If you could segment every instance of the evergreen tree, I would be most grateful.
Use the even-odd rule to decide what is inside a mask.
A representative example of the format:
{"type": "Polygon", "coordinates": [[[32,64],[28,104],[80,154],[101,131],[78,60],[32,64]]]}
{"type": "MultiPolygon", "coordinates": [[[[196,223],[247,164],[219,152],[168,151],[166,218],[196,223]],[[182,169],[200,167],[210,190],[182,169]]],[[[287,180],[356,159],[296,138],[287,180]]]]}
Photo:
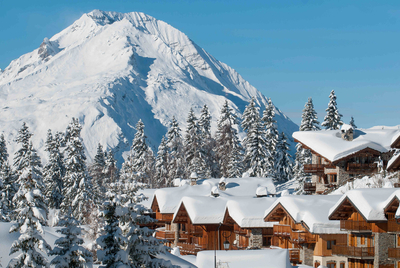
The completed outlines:
{"type": "Polygon", "coordinates": [[[102,145],[99,143],[97,148],[97,152],[94,158],[94,161],[92,165],[91,165],[89,169],[89,173],[92,179],[93,191],[94,199],[96,204],[100,204],[104,201],[103,198],[105,196],[106,190],[106,184],[104,184],[105,176],[104,172],[105,166],[105,157],[102,145]]]}
{"type": "Polygon", "coordinates": [[[51,265],[53,265],[57,268],[68,268],[72,267],[77,268],[91,268],[93,263],[92,253],[82,246],[84,242],[82,238],[80,238],[83,228],[79,227],[79,223],[71,214],[70,210],[67,215],[63,216],[59,222],[59,225],[64,227],[56,231],[60,233],[65,236],[58,238],[55,242],[55,246],[53,250],[49,252],[49,255],[55,255],[56,257],[51,261],[51,265]]]}
{"type": "Polygon", "coordinates": [[[120,201],[118,196],[114,194],[108,193],[109,200],[104,202],[103,207],[104,208],[101,212],[101,216],[105,218],[105,223],[104,230],[105,234],[99,237],[97,240],[98,245],[100,245],[101,249],[97,251],[98,260],[102,262],[101,268],[129,268],[129,262],[127,252],[125,248],[127,242],[124,236],[120,227],[120,217],[127,213],[126,209],[124,209],[120,201]]]}
{"type": "Polygon", "coordinates": [[[65,162],[65,170],[63,194],[64,198],[61,207],[63,213],[66,213],[71,206],[73,216],[78,220],[84,223],[86,223],[84,216],[88,214],[88,207],[93,199],[91,179],[88,174],[85,161],[86,157],[84,152],[84,148],[82,140],[80,136],[81,128],[78,119],[73,118],[67,129],[67,137],[65,153],[66,153],[65,162]]]}
{"type": "Polygon", "coordinates": [[[282,182],[287,181],[291,179],[293,175],[292,168],[292,163],[289,152],[289,145],[285,135],[282,131],[279,135],[278,140],[276,152],[276,160],[275,164],[276,172],[276,177],[277,181],[282,182]]]}
{"type": "Polygon", "coordinates": [[[338,112],[336,100],[336,96],[334,90],[332,90],[329,96],[330,100],[328,104],[328,108],[326,110],[327,114],[324,119],[324,122],[320,125],[324,127],[328,130],[335,130],[340,128],[340,127],[343,123],[341,120],[342,115],[338,112]]]}
{"type": "Polygon", "coordinates": [[[23,160],[26,158],[26,155],[29,148],[30,140],[33,134],[30,133],[28,127],[24,121],[22,127],[18,132],[17,137],[15,141],[21,145],[21,148],[17,151],[15,152],[14,159],[14,165],[13,163],[16,173],[16,175],[19,176],[21,172],[26,166],[27,162],[23,160]]]}
{"type": "Polygon", "coordinates": [[[245,151],[244,162],[245,167],[248,171],[249,175],[253,177],[257,176],[261,177],[265,175],[266,171],[271,169],[268,160],[270,156],[267,149],[267,141],[265,135],[265,128],[260,119],[258,107],[255,106],[255,102],[254,97],[246,107],[243,114],[242,127],[246,132],[246,136],[243,142],[245,147],[245,151]]]}
{"type": "Polygon", "coordinates": [[[162,187],[167,187],[171,185],[171,181],[168,180],[168,169],[167,171],[168,165],[168,159],[167,142],[164,136],[163,135],[160,145],[159,144],[155,165],[156,173],[155,178],[156,176],[156,184],[157,188],[162,187]]]}
{"type": "Polygon", "coordinates": [[[13,200],[16,204],[16,223],[11,227],[10,232],[20,232],[20,237],[11,245],[10,254],[20,251],[20,254],[9,262],[8,267],[12,268],[27,267],[49,267],[47,258],[37,251],[37,248],[45,252],[51,249],[42,236],[43,232],[43,227],[46,223],[48,209],[46,204],[44,195],[42,195],[41,190],[43,187],[42,175],[40,171],[40,160],[30,143],[22,157],[19,158],[19,166],[24,168],[20,170],[17,182],[20,186],[18,191],[15,195],[13,200]]]}
{"type": "Polygon", "coordinates": [[[109,150],[106,155],[104,172],[106,179],[106,183],[108,184],[116,182],[119,178],[119,171],[117,167],[117,161],[115,160],[113,152],[110,150],[109,150]]]}
{"type": "Polygon", "coordinates": [[[220,117],[217,124],[216,141],[216,157],[217,157],[220,170],[220,175],[224,177],[240,177],[242,173],[242,167],[241,163],[243,160],[243,150],[241,146],[237,135],[237,131],[234,125],[238,125],[238,121],[236,116],[233,111],[229,106],[227,99],[222,108],[220,113],[220,117]]]}
{"type": "Polygon", "coordinates": [[[204,151],[202,147],[202,141],[201,132],[195,115],[191,107],[188,117],[187,122],[187,126],[185,138],[185,159],[187,168],[186,171],[186,176],[189,177],[192,172],[196,172],[200,179],[206,178],[211,176],[211,171],[209,167],[207,167],[206,160],[206,156],[204,151]]]}
{"type": "Polygon", "coordinates": [[[49,161],[45,166],[43,170],[44,180],[46,188],[44,193],[48,201],[49,208],[60,209],[63,198],[62,192],[63,190],[63,180],[64,172],[63,157],[60,148],[61,144],[59,139],[53,137],[51,130],[48,130],[48,134],[46,142],[46,146],[45,151],[47,151],[49,156],[49,161]]]}
{"type": "Polygon", "coordinates": [[[278,139],[279,133],[277,129],[275,117],[275,108],[271,100],[272,99],[268,99],[268,103],[263,113],[262,120],[265,126],[266,146],[268,153],[267,164],[268,170],[266,170],[266,175],[273,177],[275,177],[276,168],[275,167],[275,162],[278,139]]]}
{"type": "Polygon", "coordinates": [[[15,176],[13,176],[11,169],[8,163],[8,154],[5,139],[3,133],[0,136],[0,221],[9,221],[10,219],[11,213],[13,209],[13,204],[12,200],[17,190],[15,183],[15,176]]]}
{"type": "Polygon", "coordinates": [[[349,125],[351,125],[355,130],[357,127],[355,124],[353,116],[351,116],[351,121],[350,119],[349,125]]]}
{"type": "Polygon", "coordinates": [[[302,119],[300,127],[300,131],[315,131],[320,130],[319,124],[316,111],[315,112],[314,106],[312,100],[312,98],[310,97],[304,107],[302,115],[302,119]]]}
{"type": "Polygon", "coordinates": [[[206,168],[210,172],[207,171],[206,177],[219,177],[219,168],[217,162],[216,156],[214,150],[216,143],[215,139],[211,136],[211,120],[212,118],[207,105],[204,105],[200,113],[200,117],[198,123],[201,134],[201,140],[199,149],[204,155],[205,162],[206,168]]]}
{"type": "Polygon", "coordinates": [[[178,123],[174,116],[170,124],[170,127],[167,134],[167,143],[166,145],[168,149],[168,182],[172,182],[173,179],[178,178],[183,178],[185,169],[183,161],[183,144],[181,134],[180,135],[181,130],[178,123]]]}

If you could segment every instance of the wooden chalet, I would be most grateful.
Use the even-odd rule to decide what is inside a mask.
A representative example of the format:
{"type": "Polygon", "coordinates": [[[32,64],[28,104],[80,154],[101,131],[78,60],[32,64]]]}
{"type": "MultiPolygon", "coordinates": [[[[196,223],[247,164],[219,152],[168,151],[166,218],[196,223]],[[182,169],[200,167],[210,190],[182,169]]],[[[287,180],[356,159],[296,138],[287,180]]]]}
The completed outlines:
{"type": "Polygon", "coordinates": [[[328,216],[328,212],[331,206],[336,203],[340,197],[336,196],[285,196],[278,199],[266,212],[264,221],[274,221],[279,223],[273,226],[273,245],[278,247],[290,249],[290,257],[292,264],[300,263],[311,266],[318,267],[321,265],[329,267],[347,267],[347,260],[343,257],[336,257],[332,255],[332,247],[336,244],[346,244],[346,234],[340,231],[339,226],[339,222],[329,222],[328,216]]]}
{"type": "Polygon", "coordinates": [[[388,203],[387,198],[392,195],[397,190],[392,188],[390,189],[358,189],[347,192],[331,210],[329,217],[332,220],[340,220],[340,228],[348,233],[346,245],[334,245],[332,254],[338,256],[344,256],[348,258],[348,268],[363,268],[367,267],[372,268],[395,268],[395,258],[389,256],[389,250],[393,257],[399,252],[396,248],[396,233],[400,230],[400,226],[394,221],[395,209],[398,204],[398,199],[394,197],[388,203]],[[387,203],[386,208],[382,207],[387,203]]]}
{"type": "MultiPolygon", "coordinates": [[[[345,124],[342,130],[300,131],[293,133],[293,137],[295,141],[301,143],[303,148],[310,150],[312,157],[312,163],[304,165],[304,172],[312,174],[311,182],[305,183],[304,188],[305,192],[310,194],[319,193],[319,194],[328,192],[333,189],[356,177],[377,173],[379,169],[386,169],[389,160],[393,154],[393,146],[399,146],[400,138],[392,141],[400,133],[400,129],[353,129],[345,124]]],[[[400,157],[395,166],[400,168],[400,157]]]]}

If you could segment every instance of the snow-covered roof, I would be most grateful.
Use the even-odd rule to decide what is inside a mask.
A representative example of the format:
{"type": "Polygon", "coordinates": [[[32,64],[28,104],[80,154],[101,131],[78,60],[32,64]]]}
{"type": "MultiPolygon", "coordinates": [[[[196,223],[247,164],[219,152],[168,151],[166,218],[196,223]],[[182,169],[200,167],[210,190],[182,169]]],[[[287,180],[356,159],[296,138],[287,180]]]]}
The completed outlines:
{"type": "Polygon", "coordinates": [[[217,224],[223,222],[225,211],[226,204],[228,200],[227,198],[212,197],[204,196],[184,196],[181,201],[180,204],[174,214],[173,220],[174,222],[180,207],[182,204],[185,208],[192,223],[193,224],[217,224]]]}
{"type": "Polygon", "coordinates": [[[340,230],[340,221],[329,220],[328,215],[329,209],[337,203],[341,196],[333,195],[290,195],[288,196],[283,196],[279,198],[265,211],[264,218],[268,216],[274,209],[274,208],[280,204],[290,215],[296,223],[305,223],[310,233],[315,233],[319,234],[328,233],[343,233],[340,230]]]}
{"type": "Polygon", "coordinates": [[[227,211],[232,219],[242,228],[258,228],[273,227],[274,224],[278,224],[275,222],[264,222],[264,211],[272,205],[278,198],[273,197],[269,197],[251,198],[244,197],[242,198],[236,198],[232,200],[227,201],[226,207],[227,211]]]}
{"type": "Polygon", "coordinates": [[[391,143],[391,147],[394,147],[396,145],[394,144],[400,137],[400,132],[398,133],[392,137],[391,143]]]}
{"type": "Polygon", "coordinates": [[[396,166],[393,164],[397,163],[400,158],[400,150],[396,150],[396,152],[391,158],[388,162],[387,166],[387,170],[390,170],[396,166]]]}
{"type": "Polygon", "coordinates": [[[351,125],[347,124],[343,124],[341,127],[341,130],[344,131],[348,131],[350,129],[354,129],[351,125]]]}
{"type": "Polygon", "coordinates": [[[388,200],[388,195],[389,197],[395,192],[399,190],[395,188],[370,188],[368,189],[356,189],[346,192],[346,194],[340,197],[336,204],[329,209],[329,216],[330,218],[346,199],[351,202],[354,207],[363,217],[367,221],[385,221],[387,220],[384,214],[384,209],[387,204],[388,200]]]}
{"type": "MultiPolygon", "coordinates": [[[[221,263],[219,267],[240,268],[246,267],[283,268],[292,268],[289,259],[289,249],[264,249],[262,250],[230,250],[226,251],[220,250],[216,252],[217,263],[221,263]]],[[[196,260],[196,266],[199,268],[207,268],[214,267],[214,251],[210,250],[198,252],[196,260]]]]}
{"type": "MultiPolygon", "coordinates": [[[[186,184],[180,187],[173,187],[158,189],[154,192],[153,201],[156,198],[161,213],[174,213],[177,209],[183,197],[198,196],[211,196],[211,190],[214,186],[218,186],[219,179],[208,179],[206,180],[198,180],[196,185],[191,186],[186,184]]],[[[256,189],[260,186],[265,186],[269,193],[277,193],[273,182],[271,178],[262,178],[251,177],[247,178],[226,178],[226,191],[219,191],[220,197],[246,196],[251,197],[256,195],[256,189]]]]}
{"type": "Polygon", "coordinates": [[[353,139],[352,141],[342,140],[340,130],[303,131],[300,131],[293,133],[293,138],[305,145],[330,161],[333,162],[367,148],[369,148],[383,153],[390,151],[393,137],[400,134],[400,129],[388,128],[379,129],[377,128],[371,128],[369,129],[355,129],[353,139]]]}

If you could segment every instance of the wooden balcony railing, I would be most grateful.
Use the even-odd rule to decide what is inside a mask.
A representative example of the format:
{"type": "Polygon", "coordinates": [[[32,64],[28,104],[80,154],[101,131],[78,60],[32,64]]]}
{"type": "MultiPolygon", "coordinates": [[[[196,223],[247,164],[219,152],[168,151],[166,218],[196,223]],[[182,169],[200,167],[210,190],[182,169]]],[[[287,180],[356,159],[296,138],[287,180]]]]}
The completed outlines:
{"type": "Polygon", "coordinates": [[[389,248],[388,251],[388,257],[391,258],[396,259],[400,259],[400,248],[389,248]]]}
{"type": "Polygon", "coordinates": [[[291,240],[296,243],[300,244],[307,243],[316,243],[317,238],[315,237],[317,236],[307,232],[292,232],[291,235],[291,240]]]}
{"type": "Polygon", "coordinates": [[[400,224],[396,222],[398,221],[394,220],[389,220],[388,223],[388,232],[400,232],[400,224]]]}
{"type": "Polygon", "coordinates": [[[184,231],[179,231],[179,240],[187,240],[189,237],[188,233],[184,231]]]}
{"type": "Polygon", "coordinates": [[[206,246],[204,245],[193,244],[180,242],[176,244],[180,249],[180,253],[185,255],[189,254],[196,255],[198,252],[206,249],[206,246]]]}
{"type": "Polygon", "coordinates": [[[311,193],[315,193],[316,189],[316,184],[314,183],[304,183],[304,191],[307,192],[311,193]]]}
{"type": "Polygon", "coordinates": [[[332,249],[332,254],[335,255],[340,255],[350,257],[366,258],[367,257],[374,257],[374,247],[353,247],[349,246],[335,245],[332,249]]]}
{"type": "Polygon", "coordinates": [[[290,226],[288,225],[274,225],[273,228],[273,232],[275,236],[279,236],[290,237],[292,231],[290,226]]]}
{"type": "Polygon", "coordinates": [[[197,236],[201,236],[203,233],[203,229],[201,227],[197,226],[192,226],[189,230],[188,232],[192,235],[197,236]]]}
{"type": "Polygon", "coordinates": [[[346,171],[357,172],[371,172],[378,168],[376,163],[347,163],[346,171]]]}
{"type": "Polygon", "coordinates": [[[304,167],[304,172],[307,173],[323,173],[326,166],[325,164],[305,164],[304,167]]]}
{"type": "Polygon", "coordinates": [[[157,236],[155,237],[159,239],[174,240],[175,238],[175,232],[171,231],[157,231],[155,236],[157,236]]]}
{"type": "Polygon", "coordinates": [[[360,231],[371,231],[372,226],[371,225],[371,224],[364,221],[357,221],[345,220],[341,220],[340,222],[340,226],[341,230],[360,231]]]}
{"type": "Polygon", "coordinates": [[[296,264],[300,263],[300,250],[298,249],[289,249],[289,255],[290,261],[292,264],[296,264]]]}

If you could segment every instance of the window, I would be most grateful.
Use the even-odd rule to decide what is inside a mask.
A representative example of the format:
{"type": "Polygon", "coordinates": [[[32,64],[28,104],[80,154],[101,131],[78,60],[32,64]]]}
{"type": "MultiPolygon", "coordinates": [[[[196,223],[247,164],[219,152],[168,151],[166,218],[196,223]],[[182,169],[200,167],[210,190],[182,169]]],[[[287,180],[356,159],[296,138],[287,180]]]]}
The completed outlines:
{"type": "Polygon", "coordinates": [[[340,268],[345,268],[345,263],[343,262],[340,263],[340,268]]]}
{"type": "Polygon", "coordinates": [[[336,268],[336,263],[332,262],[328,262],[327,264],[327,268],[336,268]]]}
{"type": "Polygon", "coordinates": [[[333,245],[337,244],[336,243],[336,241],[334,240],[328,240],[327,243],[327,249],[330,250],[332,249],[333,245]]]}
{"type": "Polygon", "coordinates": [[[329,177],[330,184],[331,183],[336,183],[337,181],[337,174],[332,174],[328,175],[329,177]]]}
{"type": "Polygon", "coordinates": [[[365,236],[361,236],[360,240],[360,244],[363,245],[365,245],[365,236]]]}

